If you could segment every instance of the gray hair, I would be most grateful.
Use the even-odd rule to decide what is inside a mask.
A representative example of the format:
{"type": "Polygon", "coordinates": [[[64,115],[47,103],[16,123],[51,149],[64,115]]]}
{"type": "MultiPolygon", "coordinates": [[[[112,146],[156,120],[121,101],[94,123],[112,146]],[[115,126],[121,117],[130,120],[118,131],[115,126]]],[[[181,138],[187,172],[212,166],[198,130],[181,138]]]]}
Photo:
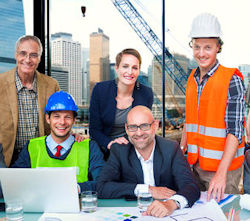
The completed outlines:
{"type": "Polygon", "coordinates": [[[31,40],[37,43],[39,47],[39,56],[41,56],[43,51],[43,47],[39,38],[35,36],[29,35],[26,35],[22,36],[18,39],[16,43],[15,51],[16,53],[18,49],[20,45],[20,44],[26,41],[31,40]]]}

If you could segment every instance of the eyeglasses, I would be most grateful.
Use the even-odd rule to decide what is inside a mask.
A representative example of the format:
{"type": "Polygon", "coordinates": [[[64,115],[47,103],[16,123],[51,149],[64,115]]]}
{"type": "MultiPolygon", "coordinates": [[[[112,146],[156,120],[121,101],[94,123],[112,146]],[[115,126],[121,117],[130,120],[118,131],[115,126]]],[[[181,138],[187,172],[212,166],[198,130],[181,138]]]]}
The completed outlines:
{"type": "Polygon", "coordinates": [[[127,125],[127,130],[130,132],[136,132],[138,129],[139,127],[142,131],[146,131],[150,130],[151,126],[154,122],[154,120],[151,124],[147,123],[142,124],[138,126],[139,125],[127,125]]]}
{"type": "Polygon", "coordinates": [[[37,53],[31,53],[29,54],[25,51],[20,51],[16,53],[20,56],[20,57],[25,58],[29,57],[31,59],[35,59],[39,57],[39,54],[37,53]]]}

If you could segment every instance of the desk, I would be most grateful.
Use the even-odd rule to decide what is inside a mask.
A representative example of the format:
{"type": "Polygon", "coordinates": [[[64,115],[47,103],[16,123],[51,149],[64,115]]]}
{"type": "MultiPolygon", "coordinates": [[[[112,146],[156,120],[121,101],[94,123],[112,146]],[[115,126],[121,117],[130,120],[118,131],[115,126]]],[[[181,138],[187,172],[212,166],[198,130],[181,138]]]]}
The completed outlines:
{"type": "MultiPolygon", "coordinates": [[[[239,201],[240,197],[238,197],[235,199],[230,203],[222,207],[223,212],[227,215],[227,214],[231,207],[233,207],[237,212],[236,211],[235,221],[244,220],[250,219],[250,211],[244,210],[240,210],[239,201]]],[[[137,206],[137,202],[135,201],[126,201],[123,199],[98,199],[98,207],[133,207],[137,206]]],[[[33,221],[37,220],[41,217],[42,213],[24,213],[24,220],[27,221],[33,221]]],[[[1,217],[5,217],[5,213],[4,212],[0,212],[0,221],[1,221],[1,217]]],[[[3,202],[3,199],[0,199],[1,202],[3,202]]]]}

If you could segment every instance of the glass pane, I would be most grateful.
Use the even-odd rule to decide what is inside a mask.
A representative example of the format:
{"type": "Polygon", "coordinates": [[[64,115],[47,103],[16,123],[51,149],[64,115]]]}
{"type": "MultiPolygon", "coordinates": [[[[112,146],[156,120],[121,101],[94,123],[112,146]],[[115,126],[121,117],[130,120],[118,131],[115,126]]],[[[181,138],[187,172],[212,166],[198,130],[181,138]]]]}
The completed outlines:
{"type": "MultiPolygon", "coordinates": [[[[129,11],[121,12],[114,5],[112,0],[92,0],[86,1],[76,0],[72,1],[64,0],[50,0],[50,21],[51,43],[51,60],[52,76],[56,78],[59,82],[60,86],[73,95],[82,112],[87,114],[92,88],[98,82],[116,78],[115,65],[115,58],[118,53],[126,48],[134,48],[138,50],[142,57],[142,61],[141,72],[138,78],[140,82],[152,88],[155,94],[153,109],[153,113],[156,119],[162,120],[162,76],[161,65],[155,58],[156,54],[160,57],[163,52],[159,49],[155,55],[149,47],[154,46],[156,42],[145,44],[148,41],[138,36],[141,30],[141,36],[149,37],[151,32],[146,29],[142,29],[140,24],[136,21],[129,22],[122,14],[123,13],[128,15],[129,11]],[[139,27],[140,31],[136,31],[130,27],[134,25],[139,27]],[[83,17],[81,8],[82,6],[87,8],[83,17]],[[58,69],[62,74],[56,73],[58,69]]],[[[149,1],[138,1],[130,0],[134,7],[146,21],[161,41],[161,1],[154,1],[153,3],[149,1]],[[149,14],[152,4],[156,8],[158,13],[154,13],[154,18],[149,14]],[[145,2],[146,7],[142,6],[145,2]]],[[[179,118],[184,110],[184,96],[173,81],[166,72],[165,84],[166,92],[165,98],[166,106],[166,117],[179,118]]],[[[185,56],[172,54],[187,72],[189,59],[185,56]]],[[[173,72],[177,71],[174,66],[172,68],[173,72]]],[[[130,13],[129,17],[133,17],[130,13]]],[[[135,19],[139,16],[134,16],[135,19]]]]}

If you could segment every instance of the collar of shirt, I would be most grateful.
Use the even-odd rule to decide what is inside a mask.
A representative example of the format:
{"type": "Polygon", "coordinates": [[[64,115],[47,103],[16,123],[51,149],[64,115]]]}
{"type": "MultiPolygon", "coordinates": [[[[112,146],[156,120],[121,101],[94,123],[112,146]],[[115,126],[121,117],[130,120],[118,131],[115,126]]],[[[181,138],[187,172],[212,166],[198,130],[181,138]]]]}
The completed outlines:
{"type": "Polygon", "coordinates": [[[71,147],[75,141],[75,140],[74,136],[70,135],[65,141],[59,144],[54,141],[51,135],[50,135],[46,137],[46,142],[47,146],[52,153],[55,154],[57,152],[57,148],[55,148],[59,145],[63,147],[61,150],[61,155],[62,155],[68,151],[71,147]]]}
{"type": "MultiPolygon", "coordinates": [[[[205,80],[203,79],[208,78],[212,76],[218,68],[220,64],[219,63],[217,59],[216,62],[214,66],[204,75],[202,80],[205,80]]],[[[199,79],[200,75],[200,71],[199,67],[198,67],[195,72],[194,75],[195,79],[199,78],[197,79],[199,79]]]]}
{"type": "MultiPolygon", "coordinates": [[[[18,92],[23,88],[25,87],[23,86],[20,78],[16,69],[16,79],[15,79],[17,91],[18,92]]],[[[37,78],[36,71],[34,75],[33,85],[31,90],[33,90],[36,94],[37,90],[37,78]]]]}
{"type": "Polygon", "coordinates": [[[136,148],[135,149],[137,156],[141,163],[144,163],[142,162],[147,163],[153,163],[153,159],[155,147],[155,143],[156,143],[154,139],[154,144],[153,149],[150,156],[148,160],[144,160],[144,159],[140,153],[138,152],[136,148]]]}

